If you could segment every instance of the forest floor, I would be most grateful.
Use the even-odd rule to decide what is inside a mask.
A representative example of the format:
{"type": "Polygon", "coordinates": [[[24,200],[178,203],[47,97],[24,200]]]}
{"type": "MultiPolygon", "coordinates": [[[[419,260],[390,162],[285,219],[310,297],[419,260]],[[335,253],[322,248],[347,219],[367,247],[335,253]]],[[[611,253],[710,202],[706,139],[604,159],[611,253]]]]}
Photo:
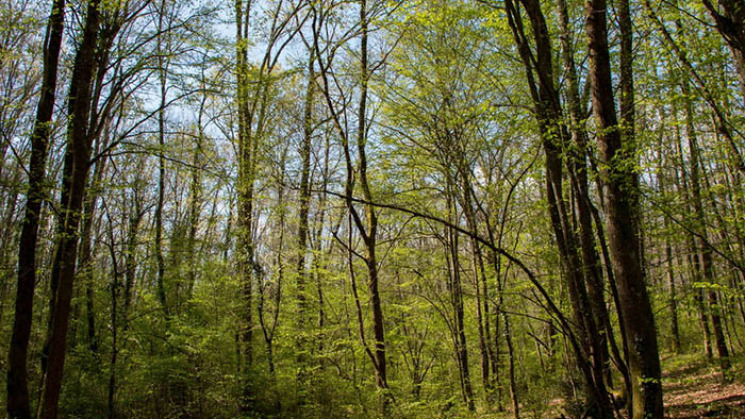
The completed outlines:
{"type": "Polygon", "coordinates": [[[742,366],[738,364],[741,359],[733,359],[733,368],[734,379],[729,383],[724,383],[721,371],[716,365],[699,360],[684,357],[673,361],[676,366],[670,366],[663,375],[663,380],[666,418],[677,419],[710,418],[725,418],[740,419],[745,418],[745,381],[740,373],[742,366]]]}

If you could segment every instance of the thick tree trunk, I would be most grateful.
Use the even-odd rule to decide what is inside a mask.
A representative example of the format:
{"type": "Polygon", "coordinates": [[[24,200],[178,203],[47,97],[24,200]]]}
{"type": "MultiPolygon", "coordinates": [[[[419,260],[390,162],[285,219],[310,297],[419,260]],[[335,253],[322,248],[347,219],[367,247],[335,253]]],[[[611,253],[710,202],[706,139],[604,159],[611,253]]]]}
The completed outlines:
{"type": "Polygon", "coordinates": [[[56,0],[53,4],[47,27],[47,42],[44,48],[44,59],[43,78],[31,142],[31,159],[29,167],[29,186],[23,224],[21,230],[18,252],[18,273],[15,306],[15,315],[9,353],[7,379],[7,410],[9,418],[31,418],[31,412],[28,388],[27,357],[33,314],[33,302],[37,268],[36,263],[38,230],[42,205],[45,194],[44,182],[51,128],[51,123],[55,100],[58,66],[64,27],[65,0],[56,0]]]}
{"type": "Polygon", "coordinates": [[[68,107],[69,111],[68,140],[64,165],[59,219],[56,231],[56,248],[52,268],[52,300],[46,350],[47,356],[38,417],[46,419],[56,418],[65,361],[67,336],[78,242],[78,230],[90,160],[92,138],[88,129],[92,81],[96,66],[96,49],[99,31],[100,13],[99,9],[100,0],[91,0],[88,4],[83,35],[75,60],[71,81],[68,107]]]}
{"type": "MultiPolygon", "coordinates": [[[[571,40],[572,35],[569,26],[569,14],[565,0],[559,0],[557,4],[561,30],[562,57],[567,87],[567,102],[572,140],[575,150],[569,157],[570,184],[577,200],[576,209],[579,231],[579,237],[584,270],[591,307],[599,333],[598,344],[598,362],[602,365],[610,386],[610,359],[607,342],[614,337],[605,300],[602,267],[593,228],[593,206],[590,196],[587,169],[588,135],[583,123],[583,106],[580,98],[578,77],[574,57],[574,46],[571,40]]],[[[624,364],[618,363],[623,376],[626,376],[624,364]]]]}
{"type": "Polygon", "coordinates": [[[663,418],[663,410],[660,362],[652,307],[646,287],[643,267],[640,255],[640,241],[636,219],[638,192],[635,181],[633,144],[624,144],[615,109],[606,19],[607,7],[605,0],[587,0],[586,5],[586,27],[590,58],[589,75],[592,86],[593,111],[596,119],[598,152],[601,163],[606,166],[600,173],[605,193],[605,207],[613,266],[618,285],[619,300],[625,321],[626,335],[629,342],[629,366],[632,383],[632,418],[663,418]]]}

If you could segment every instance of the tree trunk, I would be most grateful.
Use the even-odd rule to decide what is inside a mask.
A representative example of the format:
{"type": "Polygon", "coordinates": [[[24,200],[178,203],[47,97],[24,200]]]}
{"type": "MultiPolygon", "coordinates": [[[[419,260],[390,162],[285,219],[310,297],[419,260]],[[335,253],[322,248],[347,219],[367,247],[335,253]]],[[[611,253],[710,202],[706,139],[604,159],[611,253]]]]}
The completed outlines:
{"type": "MultiPolygon", "coordinates": [[[[453,312],[453,341],[455,349],[455,353],[458,364],[462,396],[469,411],[475,411],[475,406],[468,359],[467,340],[465,333],[465,324],[459,248],[459,241],[458,232],[451,228],[446,229],[447,234],[446,249],[448,253],[448,288],[450,295],[450,302],[453,312]]],[[[449,175],[447,178],[447,206],[449,222],[456,224],[457,215],[455,208],[453,189],[453,183],[449,175]]]]}
{"type": "Polygon", "coordinates": [[[78,265],[78,277],[84,281],[85,291],[86,313],[88,348],[96,355],[98,351],[98,341],[95,330],[95,323],[93,277],[92,257],[93,247],[93,226],[95,222],[96,212],[96,208],[98,201],[98,191],[105,168],[106,157],[102,157],[97,163],[88,190],[87,198],[84,207],[84,213],[83,218],[84,224],[81,232],[81,236],[78,265]]]}
{"type": "Polygon", "coordinates": [[[505,338],[508,350],[509,364],[508,368],[509,374],[510,392],[513,409],[513,414],[515,419],[520,419],[520,413],[516,379],[515,374],[515,357],[510,325],[509,316],[505,313],[503,313],[504,326],[505,330],[505,338]]]}
{"type": "MultiPolygon", "coordinates": [[[[668,299],[668,303],[670,307],[671,323],[671,331],[673,339],[673,349],[676,354],[681,354],[681,346],[679,326],[678,307],[678,301],[677,296],[673,252],[670,237],[672,233],[669,218],[664,216],[665,245],[666,271],[669,292],[668,299]]],[[[658,183],[661,192],[663,196],[667,193],[665,185],[666,185],[665,174],[663,170],[662,156],[660,156],[660,171],[658,183]]]]}
{"type": "Polygon", "coordinates": [[[200,264],[195,262],[199,258],[197,246],[197,236],[201,216],[202,204],[202,162],[204,134],[202,117],[203,117],[205,104],[203,99],[200,105],[198,121],[196,141],[192,155],[192,162],[189,198],[189,207],[188,214],[189,222],[186,255],[189,261],[189,268],[184,300],[188,301],[192,298],[194,287],[196,283],[200,264]]]}
{"type": "MultiPolygon", "coordinates": [[[[610,359],[607,343],[613,336],[604,294],[602,267],[593,230],[593,206],[590,196],[587,169],[588,135],[583,124],[583,106],[580,98],[578,77],[574,57],[574,47],[571,41],[571,31],[569,27],[569,14],[565,0],[558,0],[558,8],[561,30],[562,58],[567,84],[567,97],[571,134],[576,151],[570,152],[569,161],[570,183],[577,200],[576,209],[579,231],[579,239],[590,304],[599,334],[598,343],[598,362],[602,365],[610,386],[610,359]]],[[[624,376],[626,375],[624,366],[619,363],[619,368],[624,376]]]]}
{"type": "Polygon", "coordinates": [[[90,160],[92,138],[88,131],[88,122],[91,103],[91,86],[96,66],[96,49],[99,31],[100,13],[98,9],[101,0],[91,0],[88,4],[82,40],[77,52],[72,73],[68,105],[69,119],[67,135],[68,141],[65,154],[59,219],[56,231],[56,250],[53,261],[51,282],[52,288],[52,299],[48,335],[46,348],[47,358],[39,409],[39,417],[45,419],[56,419],[66,352],[66,345],[77,250],[78,230],[90,160]]]}
{"type": "Polygon", "coordinates": [[[116,244],[113,231],[114,227],[109,214],[109,236],[110,242],[106,245],[108,246],[112,265],[112,281],[110,285],[111,309],[111,323],[112,337],[109,370],[109,376],[107,396],[107,414],[109,419],[115,419],[116,373],[116,367],[119,349],[118,344],[119,318],[118,297],[121,286],[119,264],[115,249],[116,244]]]}
{"type": "MultiPolygon", "coordinates": [[[[700,235],[697,246],[703,271],[704,278],[709,287],[713,287],[716,283],[713,264],[713,252],[709,243],[705,239],[708,235],[706,220],[701,193],[699,150],[696,133],[693,127],[691,99],[687,99],[686,104],[686,122],[691,169],[690,173],[691,189],[695,217],[700,235]]],[[[713,288],[709,288],[707,293],[709,305],[709,312],[711,319],[711,324],[721,368],[726,378],[730,368],[729,351],[725,339],[717,295],[713,288]]]]}
{"type": "Polygon", "coordinates": [[[306,264],[307,243],[309,230],[309,216],[311,191],[310,186],[311,152],[313,129],[313,113],[315,85],[315,59],[314,54],[311,50],[308,68],[309,73],[304,106],[303,139],[300,150],[300,157],[302,162],[299,197],[300,205],[298,216],[297,283],[298,315],[298,327],[301,332],[306,322],[307,298],[305,289],[308,275],[306,264]]]}
{"type": "MultiPolygon", "coordinates": [[[[367,134],[368,126],[366,122],[367,104],[367,88],[369,80],[368,57],[368,31],[367,0],[360,0],[360,13],[361,39],[360,49],[361,53],[360,72],[361,84],[360,101],[358,113],[357,143],[359,175],[360,184],[365,202],[365,215],[366,225],[361,229],[366,250],[365,261],[368,272],[367,284],[370,301],[372,306],[373,328],[375,342],[376,374],[376,382],[379,389],[387,389],[386,357],[384,324],[382,308],[379,290],[379,273],[376,253],[378,221],[377,215],[373,206],[373,199],[367,176],[367,163],[365,147],[367,140],[367,134]]],[[[384,400],[384,407],[388,402],[384,400]]]]}
{"type": "Polygon", "coordinates": [[[15,314],[8,358],[7,387],[7,411],[10,418],[26,419],[31,417],[31,410],[28,388],[27,357],[33,314],[33,302],[37,268],[36,263],[39,222],[42,204],[46,193],[44,183],[51,128],[51,123],[55,100],[58,66],[64,27],[65,0],[56,0],[53,4],[47,27],[47,42],[44,48],[44,59],[43,78],[31,142],[31,159],[29,167],[29,184],[24,219],[21,230],[18,252],[18,273],[15,306],[15,314]]]}
{"type": "Polygon", "coordinates": [[[713,18],[715,22],[717,30],[729,46],[734,60],[735,68],[738,74],[743,99],[745,99],[745,4],[740,0],[717,0],[719,8],[715,7],[710,0],[703,0],[704,4],[713,18]]]}
{"type": "Polygon", "coordinates": [[[252,2],[249,0],[244,6],[244,0],[235,0],[236,20],[236,63],[238,122],[238,177],[236,189],[238,193],[238,213],[236,222],[237,238],[238,269],[241,280],[244,305],[242,309],[243,322],[240,327],[240,343],[242,347],[242,358],[243,368],[241,377],[243,388],[241,407],[243,413],[249,412],[253,403],[250,372],[253,362],[253,290],[254,262],[253,223],[254,162],[255,140],[252,135],[252,114],[249,107],[248,48],[248,33],[252,2]]]}
{"type": "MultiPolygon", "coordinates": [[[[167,62],[164,55],[161,36],[157,39],[159,55],[158,66],[160,105],[158,112],[158,192],[155,213],[155,233],[154,246],[156,262],[156,273],[157,295],[162,308],[167,327],[170,320],[170,313],[165,282],[165,265],[163,245],[163,213],[165,201],[165,185],[166,179],[165,156],[165,142],[166,124],[165,105],[167,101],[167,62]]],[[[163,0],[158,17],[158,29],[162,30],[165,4],[163,0]]]]}
{"type": "MultiPolygon", "coordinates": [[[[554,85],[552,57],[549,32],[538,0],[521,0],[532,25],[535,39],[535,60],[528,44],[519,10],[512,1],[508,0],[507,5],[509,22],[524,64],[546,157],[546,192],[551,223],[565,274],[579,339],[582,344],[582,353],[578,354],[577,363],[591,362],[593,375],[585,377],[587,404],[602,417],[612,417],[613,411],[605,385],[608,368],[608,354],[605,336],[601,332],[594,312],[601,312],[604,301],[594,304],[598,306],[593,310],[587,290],[593,288],[596,299],[602,296],[599,278],[589,278],[598,272],[586,268],[590,258],[583,262],[574,226],[570,220],[568,207],[563,191],[563,176],[562,155],[568,147],[568,132],[563,120],[559,94],[554,85]]],[[[585,217],[583,221],[589,221],[588,198],[580,197],[585,217]]],[[[582,192],[576,178],[574,184],[578,192],[582,192]]],[[[574,161],[569,168],[581,170],[574,161]]],[[[591,226],[585,225],[585,233],[591,233],[591,226]]]]}
{"type": "Polygon", "coordinates": [[[606,0],[588,0],[586,4],[586,27],[590,58],[589,75],[592,86],[593,111],[596,119],[599,159],[605,167],[600,173],[603,183],[609,239],[615,277],[618,284],[619,300],[625,321],[626,334],[629,344],[629,370],[632,383],[632,415],[634,419],[644,418],[663,419],[663,410],[660,362],[652,307],[646,287],[643,267],[640,255],[640,246],[636,211],[639,191],[635,189],[634,154],[633,144],[624,144],[616,114],[607,33],[606,0]]]}

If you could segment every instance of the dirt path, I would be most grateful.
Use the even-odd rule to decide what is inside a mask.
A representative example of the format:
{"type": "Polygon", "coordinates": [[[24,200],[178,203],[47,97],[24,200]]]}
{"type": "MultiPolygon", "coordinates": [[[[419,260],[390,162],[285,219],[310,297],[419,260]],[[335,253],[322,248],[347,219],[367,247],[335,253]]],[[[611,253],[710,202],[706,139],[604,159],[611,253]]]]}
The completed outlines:
{"type": "Polygon", "coordinates": [[[745,384],[741,382],[735,382],[726,384],[722,383],[722,375],[716,368],[707,366],[703,364],[694,364],[669,372],[663,377],[666,417],[673,419],[712,418],[724,418],[741,419],[745,418],[745,384]]]}

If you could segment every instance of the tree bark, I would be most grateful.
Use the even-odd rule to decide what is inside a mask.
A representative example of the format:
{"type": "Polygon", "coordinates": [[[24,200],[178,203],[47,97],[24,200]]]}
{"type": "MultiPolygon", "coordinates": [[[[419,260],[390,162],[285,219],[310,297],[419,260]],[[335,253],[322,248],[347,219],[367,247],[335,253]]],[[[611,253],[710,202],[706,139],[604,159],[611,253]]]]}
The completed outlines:
{"type": "MultiPolygon", "coordinates": [[[[531,51],[523,29],[519,10],[516,4],[508,0],[507,7],[510,25],[524,64],[546,157],[546,192],[551,223],[564,270],[579,338],[583,346],[583,352],[577,362],[592,362],[593,377],[586,377],[586,393],[588,406],[603,417],[613,417],[613,411],[605,384],[608,368],[607,342],[604,334],[600,333],[604,324],[599,325],[596,319],[604,306],[604,301],[596,302],[594,311],[587,289],[593,289],[596,300],[602,296],[599,278],[591,278],[598,270],[591,271],[587,264],[593,262],[588,254],[584,262],[580,252],[580,244],[573,224],[570,220],[568,207],[563,190],[563,176],[562,155],[569,145],[567,128],[563,121],[559,95],[554,85],[552,55],[548,28],[538,0],[521,0],[533,28],[535,43],[535,52],[531,51]]],[[[585,222],[589,221],[588,197],[580,197],[585,222]]],[[[572,171],[582,170],[575,161],[569,166],[572,171]]],[[[572,184],[578,192],[582,192],[577,177],[572,184]]],[[[585,224],[585,234],[592,234],[591,227],[585,224]]]]}
{"type": "Polygon", "coordinates": [[[44,61],[43,76],[33,133],[31,139],[31,160],[29,166],[29,185],[18,251],[18,273],[15,306],[15,314],[9,352],[7,379],[7,413],[10,418],[26,419],[31,417],[31,410],[28,387],[27,356],[32,323],[34,294],[37,268],[36,264],[38,233],[41,209],[45,194],[44,182],[51,130],[51,123],[55,100],[59,59],[64,27],[65,0],[56,0],[53,4],[47,26],[47,36],[44,48],[44,61]]]}
{"type": "MultiPolygon", "coordinates": [[[[567,87],[567,103],[573,147],[567,147],[570,151],[568,161],[570,176],[570,185],[576,196],[576,211],[578,222],[580,244],[584,270],[591,307],[599,333],[598,342],[598,360],[602,365],[610,386],[610,357],[607,343],[613,338],[613,334],[605,301],[602,267],[593,228],[593,205],[591,201],[587,171],[588,135],[583,122],[583,114],[576,65],[574,58],[574,47],[571,41],[571,31],[569,27],[569,16],[566,0],[559,0],[557,4],[561,30],[562,57],[567,87]]],[[[619,369],[626,378],[625,366],[619,362],[619,369]]]]}
{"type": "MultiPolygon", "coordinates": [[[[469,411],[475,411],[475,405],[468,358],[467,341],[465,333],[465,322],[460,260],[458,232],[451,228],[446,228],[447,238],[446,245],[448,264],[448,288],[450,295],[450,302],[453,312],[453,324],[452,328],[455,353],[458,364],[462,396],[469,411]]],[[[448,220],[453,224],[457,223],[457,216],[455,208],[452,177],[447,176],[447,200],[448,220]]]]}
{"type": "Polygon", "coordinates": [[[236,189],[238,193],[238,212],[236,221],[238,266],[241,282],[244,305],[242,311],[243,322],[240,327],[240,342],[242,346],[242,356],[243,368],[241,377],[243,388],[241,407],[243,413],[249,412],[253,402],[253,394],[250,384],[250,372],[253,362],[253,291],[254,261],[253,222],[254,162],[255,140],[252,135],[252,113],[249,107],[248,48],[248,35],[252,1],[235,0],[236,22],[236,62],[238,125],[238,177],[236,189]]]}
{"type": "Polygon", "coordinates": [[[745,5],[742,0],[717,0],[718,7],[714,6],[710,0],[702,0],[715,22],[717,30],[727,43],[733,56],[735,67],[738,74],[743,99],[745,100],[745,5]]]}
{"type": "Polygon", "coordinates": [[[632,383],[632,418],[637,419],[644,418],[663,419],[663,410],[660,362],[652,307],[646,287],[643,267],[640,255],[640,241],[635,211],[639,194],[635,181],[633,144],[624,143],[616,114],[612,81],[606,17],[607,5],[605,0],[587,0],[586,5],[586,28],[590,58],[589,75],[592,86],[592,103],[597,126],[597,142],[600,161],[603,167],[600,173],[605,193],[605,208],[613,267],[618,286],[620,305],[625,320],[626,334],[629,344],[629,366],[632,383]]]}
{"type": "MultiPolygon", "coordinates": [[[[360,23],[361,27],[360,54],[360,76],[361,82],[360,101],[358,111],[357,144],[359,176],[360,184],[364,199],[368,202],[365,206],[365,226],[358,225],[363,236],[366,251],[365,262],[368,272],[367,283],[369,296],[372,309],[373,335],[375,340],[376,382],[378,388],[387,390],[386,352],[383,314],[379,288],[379,271],[376,250],[377,245],[378,217],[374,207],[369,202],[373,201],[367,174],[367,166],[366,147],[368,126],[366,121],[367,115],[367,93],[370,74],[368,66],[368,32],[367,0],[360,0],[360,23]]],[[[384,409],[388,401],[384,400],[384,409]]],[[[355,220],[360,221],[358,216],[355,220]]]]}
{"type": "MultiPolygon", "coordinates": [[[[154,241],[156,264],[156,274],[157,294],[167,326],[170,320],[170,313],[165,282],[165,265],[163,245],[163,213],[165,202],[165,187],[166,177],[165,158],[166,124],[165,105],[167,101],[167,62],[164,55],[161,36],[157,40],[159,53],[158,66],[160,105],[158,112],[158,192],[155,213],[155,237],[154,241]]],[[[158,29],[162,30],[166,3],[163,0],[158,17],[158,29]]]]}
{"type": "Polygon", "coordinates": [[[68,106],[69,118],[67,134],[67,148],[65,153],[59,218],[55,236],[56,248],[52,268],[52,300],[46,350],[47,355],[45,371],[39,408],[39,418],[48,419],[56,419],[66,352],[66,344],[77,252],[78,230],[90,160],[92,138],[88,131],[88,123],[91,104],[91,87],[96,66],[96,50],[99,31],[100,13],[99,8],[100,0],[92,0],[88,3],[82,40],[75,58],[70,88],[68,106]]]}
{"type": "Polygon", "coordinates": [[[309,59],[308,72],[308,81],[304,106],[303,123],[303,138],[300,149],[301,167],[301,173],[299,197],[298,229],[297,268],[296,266],[297,282],[298,326],[298,332],[303,333],[304,326],[309,323],[306,318],[307,314],[307,301],[306,288],[308,277],[308,271],[306,265],[306,254],[308,250],[309,217],[311,193],[310,181],[312,137],[313,133],[313,113],[315,89],[315,58],[312,50],[309,59]]]}

